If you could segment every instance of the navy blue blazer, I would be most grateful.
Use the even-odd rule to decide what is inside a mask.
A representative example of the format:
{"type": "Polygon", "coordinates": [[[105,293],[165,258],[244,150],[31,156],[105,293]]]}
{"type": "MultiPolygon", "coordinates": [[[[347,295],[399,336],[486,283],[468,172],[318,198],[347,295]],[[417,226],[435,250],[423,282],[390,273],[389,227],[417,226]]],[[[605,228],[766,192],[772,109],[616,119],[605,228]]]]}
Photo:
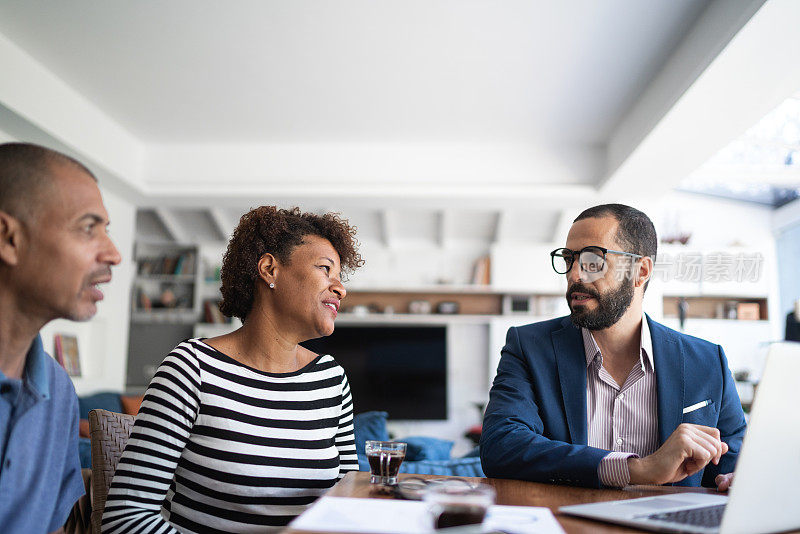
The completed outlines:
{"type": "MultiPolygon", "coordinates": [[[[485,414],[480,449],[483,470],[488,477],[504,478],[599,487],[598,467],[601,460],[609,451],[588,446],[587,425],[586,359],[581,333],[568,316],[509,329],[485,414]]],[[[676,485],[713,487],[716,474],[733,472],[746,426],[739,398],[722,348],[707,341],[677,332],[647,318],[651,334],[657,389],[658,438],[661,445],[681,423],[692,423],[718,428],[729,449],[717,465],[709,464],[704,470],[681,481],[676,485]],[[712,402],[707,406],[683,415],[683,408],[707,400],[712,402]]]]}

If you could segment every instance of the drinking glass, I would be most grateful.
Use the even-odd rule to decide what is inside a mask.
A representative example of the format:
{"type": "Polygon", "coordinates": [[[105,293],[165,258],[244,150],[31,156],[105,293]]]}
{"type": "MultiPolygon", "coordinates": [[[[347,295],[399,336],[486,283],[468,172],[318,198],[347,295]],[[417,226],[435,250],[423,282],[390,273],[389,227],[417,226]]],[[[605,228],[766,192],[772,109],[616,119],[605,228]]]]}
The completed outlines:
{"type": "Polygon", "coordinates": [[[472,484],[456,481],[428,485],[422,499],[429,505],[429,509],[433,517],[434,528],[439,529],[482,523],[489,507],[493,505],[495,500],[495,491],[493,487],[483,484],[472,484]]]}
{"type": "Polygon", "coordinates": [[[405,458],[407,444],[402,442],[386,441],[376,441],[370,440],[366,442],[366,453],[370,468],[371,475],[370,484],[392,485],[396,485],[400,466],[405,458]]]}

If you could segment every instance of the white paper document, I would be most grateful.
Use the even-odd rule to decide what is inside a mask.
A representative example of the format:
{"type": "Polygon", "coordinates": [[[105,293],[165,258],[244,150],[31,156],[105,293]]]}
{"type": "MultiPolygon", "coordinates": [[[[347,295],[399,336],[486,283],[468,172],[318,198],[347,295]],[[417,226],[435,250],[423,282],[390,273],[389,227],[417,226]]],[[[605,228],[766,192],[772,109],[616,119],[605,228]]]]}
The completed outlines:
{"type": "MultiPolygon", "coordinates": [[[[326,532],[348,532],[355,533],[388,534],[434,533],[432,517],[425,503],[417,501],[335,497],[322,497],[311,507],[288,526],[293,529],[326,532]]],[[[494,505],[490,508],[484,522],[485,532],[497,529],[516,534],[539,534],[564,533],[549,508],[540,507],[510,506],[494,505]]]]}
{"type": "Polygon", "coordinates": [[[544,507],[510,506],[495,505],[490,508],[484,521],[484,530],[500,530],[514,534],[538,534],[563,533],[563,530],[549,508],[544,507]]]}

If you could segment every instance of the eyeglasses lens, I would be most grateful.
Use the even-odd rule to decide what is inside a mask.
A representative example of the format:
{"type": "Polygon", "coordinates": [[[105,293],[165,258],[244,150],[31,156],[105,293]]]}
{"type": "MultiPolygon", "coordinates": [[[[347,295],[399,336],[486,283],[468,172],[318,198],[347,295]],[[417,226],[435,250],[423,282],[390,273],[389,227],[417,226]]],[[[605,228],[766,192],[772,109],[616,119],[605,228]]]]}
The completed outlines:
{"type": "Polygon", "coordinates": [[[584,250],[581,254],[579,259],[582,271],[589,273],[598,273],[602,271],[604,267],[605,261],[602,255],[589,250],[584,250]]]}
{"type": "Polygon", "coordinates": [[[565,274],[569,270],[571,266],[573,261],[573,257],[571,253],[562,249],[555,252],[555,253],[552,257],[553,266],[555,271],[560,274],[565,274]]]}

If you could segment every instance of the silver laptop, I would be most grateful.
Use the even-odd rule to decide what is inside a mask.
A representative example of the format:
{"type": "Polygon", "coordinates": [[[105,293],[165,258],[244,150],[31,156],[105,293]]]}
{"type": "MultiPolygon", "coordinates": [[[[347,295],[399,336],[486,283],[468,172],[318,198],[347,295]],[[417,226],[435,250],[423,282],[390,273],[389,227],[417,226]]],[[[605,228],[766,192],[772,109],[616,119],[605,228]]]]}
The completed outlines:
{"type": "Polygon", "coordinates": [[[558,511],[567,514],[646,529],[667,532],[746,534],[776,532],[800,528],[800,343],[778,343],[770,347],[764,372],[760,382],[740,455],[737,463],[735,479],[728,496],[711,494],[687,493],[561,507],[558,511]]]}

